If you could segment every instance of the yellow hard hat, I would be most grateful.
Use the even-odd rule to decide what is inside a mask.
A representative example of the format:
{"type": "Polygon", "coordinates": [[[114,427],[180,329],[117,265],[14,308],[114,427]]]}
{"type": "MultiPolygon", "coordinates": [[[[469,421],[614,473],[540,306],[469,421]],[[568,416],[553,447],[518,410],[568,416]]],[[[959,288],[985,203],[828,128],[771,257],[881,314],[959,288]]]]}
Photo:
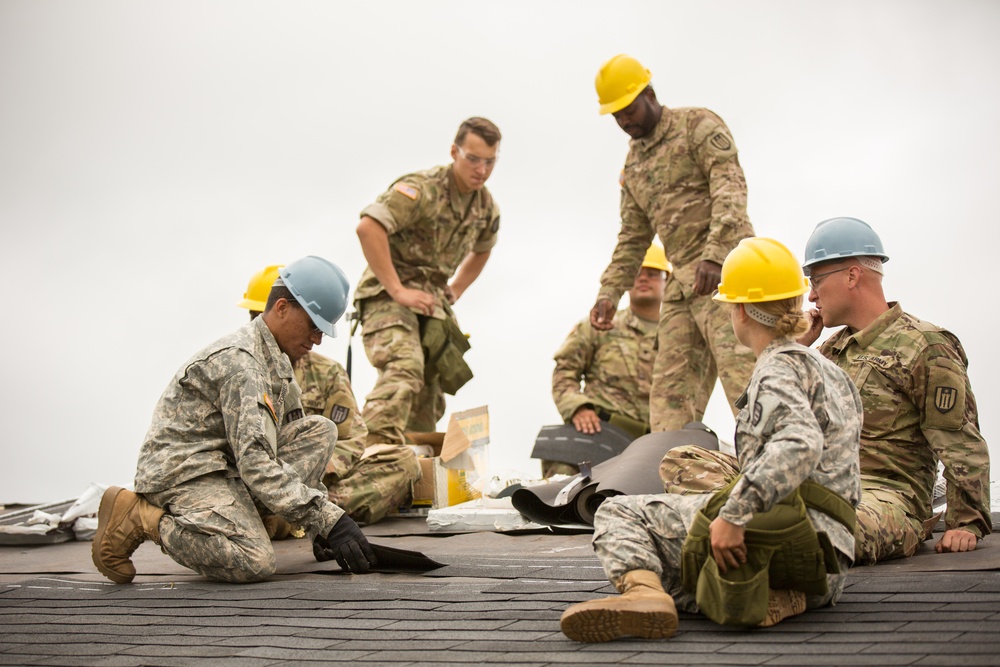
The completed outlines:
{"type": "Polygon", "coordinates": [[[607,61],[600,69],[595,80],[595,86],[600,105],[600,114],[614,113],[623,109],[633,102],[648,85],[651,79],[651,72],[642,66],[637,60],[621,53],[607,61]]]}
{"type": "Polygon", "coordinates": [[[671,264],[667,259],[663,247],[653,242],[648,249],[641,266],[644,268],[651,268],[670,273],[673,269],[671,264]]]}
{"type": "Polygon", "coordinates": [[[758,237],[744,238],[727,256],[722,267],[720,284],[713,300],[730,303],[754,303],[780,300],[801,295],[809,291],[809,284],[796,258],[788,248],[774,239],[758,237]]]}
{"type": "Polygon", "coordinates": [[[265,310],[266,302],[272,286],[279,276],[279,269],[285,265],[270,265],[254,274],[251,278],[243,299],[237,305],[252,311],[262,312],[265,310]]]}

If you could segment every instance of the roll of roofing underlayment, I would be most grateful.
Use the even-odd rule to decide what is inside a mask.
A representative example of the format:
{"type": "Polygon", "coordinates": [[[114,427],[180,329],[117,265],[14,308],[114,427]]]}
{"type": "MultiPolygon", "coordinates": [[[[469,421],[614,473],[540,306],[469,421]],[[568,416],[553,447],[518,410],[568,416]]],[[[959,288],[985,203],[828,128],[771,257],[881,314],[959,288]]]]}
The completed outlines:
{"type": "Polygon", "coordinates": [[[592,466],[583,463],[580,473],[563,481],[518,489],[512,495],[513,506],[526,517],[537,523],[551,525],[593,524],[594,515],[601,502],[611,496],[663,493],[663,485],[659,477],[659,464],[666,452],[678,446],[694,445],[713,450],[719,450],[718,436],[701,422],[692,422],[680,430],[652,433],[636,439],[619,455],[592,466]]]}

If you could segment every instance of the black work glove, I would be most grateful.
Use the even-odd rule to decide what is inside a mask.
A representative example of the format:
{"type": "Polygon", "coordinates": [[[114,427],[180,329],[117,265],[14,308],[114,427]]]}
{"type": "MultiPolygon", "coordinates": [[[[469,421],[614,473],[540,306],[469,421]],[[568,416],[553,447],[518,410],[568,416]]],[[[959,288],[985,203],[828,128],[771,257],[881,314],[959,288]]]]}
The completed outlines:
{"type": "Polygon", "coordinates": [[[367,539],[355,521],[345,514],[338,521],[325,538],[317,535],[313,542],[314,555],[319,562],[335,559],[343,571],[355,573],[366,573],[376,564],[376,558],[373,550],[367,539]]]}

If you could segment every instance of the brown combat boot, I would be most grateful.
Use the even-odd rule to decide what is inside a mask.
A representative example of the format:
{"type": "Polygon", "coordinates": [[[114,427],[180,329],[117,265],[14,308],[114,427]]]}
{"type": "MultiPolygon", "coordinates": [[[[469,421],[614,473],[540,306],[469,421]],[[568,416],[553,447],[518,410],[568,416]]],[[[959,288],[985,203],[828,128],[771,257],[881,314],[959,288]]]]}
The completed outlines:
{"type": "Polygon", "coordinates": [[[806,609],[806,595],[802,591],[769,589],[767,617],[757,627],[769,627],[775,625],[786,618],[803,613],[806,609]]]}
{"type": "Polygon", "coordinates": [[[158,523],[165,512],[132,492],[120,487],[109,487],[102,496],[98,516],[98,525],[92,548],[92,560],[100,572],[116,583],[130,583],[137,573],[129,557],[144,540],[150,539],[159,544],[160,538],[158,523]]]}
{"type": "Polygon", "coordinates": [[[677,629],[678,617],[673,598],[663,590],[659,576],[654,572],[634,569],[623,576],[623,593],[619,596],[583,602],[572,606],[563,613],[560,620],[561,630],[568,638],[581,642],[604,642],[627,636],[649,639],[660,639],[672,637],[677,629]]]}
{"type": "Polygon", "coordinates": [[[266,515],[261,518],[268,536],[272,540],[283,540],[288,539],[293,532],[293,527],[283,518],[276,515],[266,515]]]}

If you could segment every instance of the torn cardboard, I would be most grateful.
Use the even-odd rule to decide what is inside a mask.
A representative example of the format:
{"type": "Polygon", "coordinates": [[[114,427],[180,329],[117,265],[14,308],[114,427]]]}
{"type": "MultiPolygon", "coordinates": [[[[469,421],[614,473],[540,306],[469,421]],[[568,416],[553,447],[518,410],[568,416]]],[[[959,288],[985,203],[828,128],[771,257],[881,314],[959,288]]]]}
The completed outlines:
{"type": "Polygon", "coordinates": [[[488,472],[489,417],[487,405],[477,408],[451,414],[446,432],[420,433],[406,433],[407,442],[420,446],[430,446],[435,456],[418,458],[422,474],[421,480],[414,485],[413,506],[440,508],[467,502],[482,497],[473,485],[488,472]]]}

